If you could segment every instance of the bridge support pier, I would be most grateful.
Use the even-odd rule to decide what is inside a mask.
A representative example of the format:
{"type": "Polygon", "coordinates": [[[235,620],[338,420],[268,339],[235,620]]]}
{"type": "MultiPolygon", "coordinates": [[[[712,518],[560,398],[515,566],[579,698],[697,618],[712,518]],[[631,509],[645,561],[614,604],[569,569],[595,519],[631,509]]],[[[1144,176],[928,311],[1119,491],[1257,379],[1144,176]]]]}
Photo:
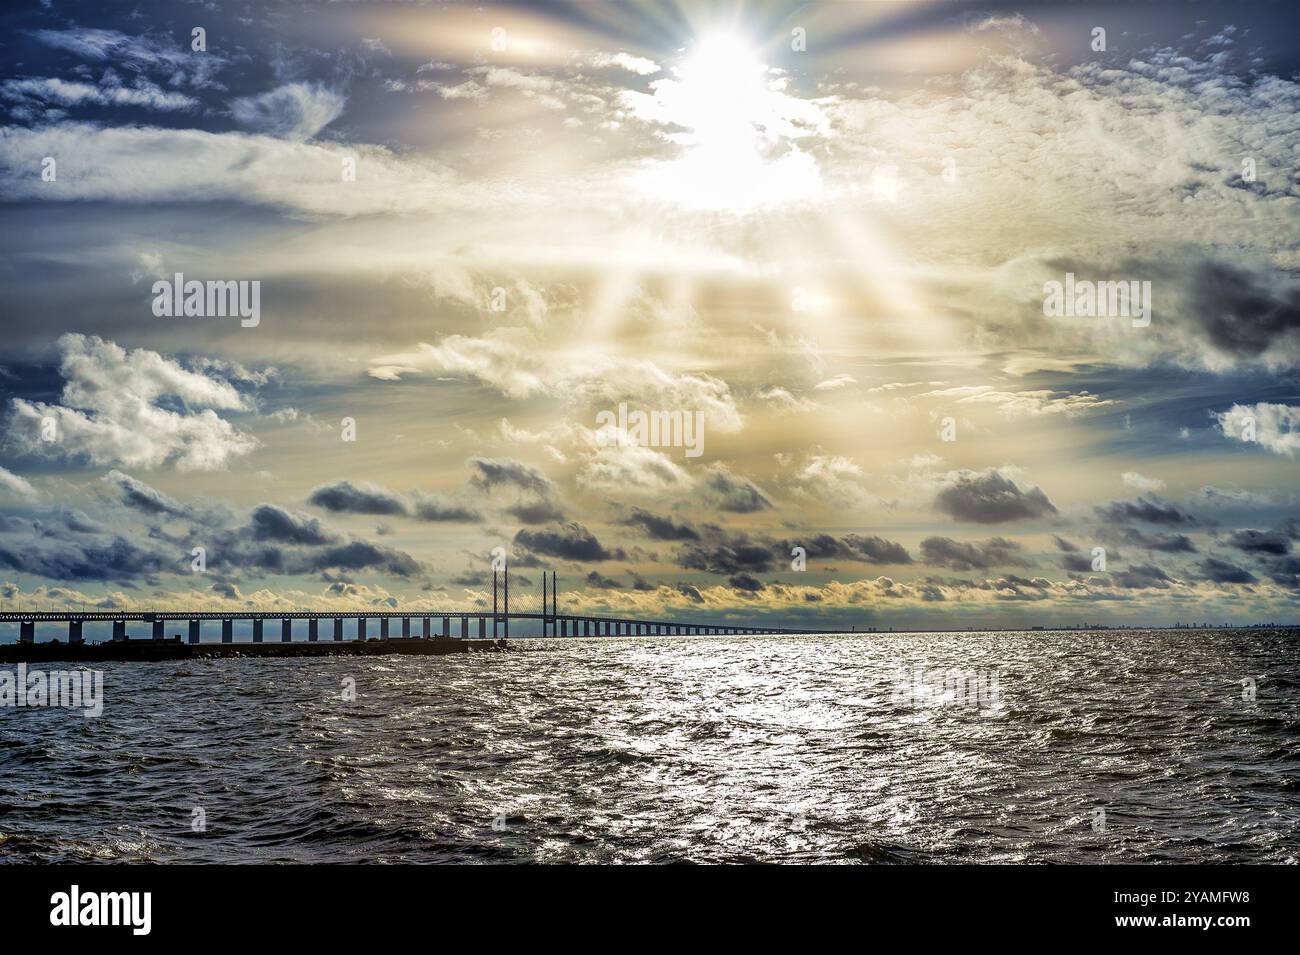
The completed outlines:
{"type": "Polygon", "coordinates": [[[223,644],[233,643],[233,619],[222,619],[222,625],[221,640],[223,644]]]}
{"type": "Polygon", "coordinates": [[[120,642],[126,640],[126,635],[125,628],[126,624],[124,620],[115,620],[112,625],[112,638],[114,642],[120,642]]]}
{"type": "Polygon", "coordinates": [[[425,616],[422,620],[422,637],[428,640],[431,636],[431,619],[425,616]]]}
{"type": "Polygon", "coordinates": [[[309,642],[317,642],[319,637],[318,618],[311,618],[308,623],[308,638],[309,642]]]}
{"type": "Polygon", "coordinates": [[[469,635],[469,624],[467,616],[461,616],[461,639],[468,639],[469,635]]]}
{"type": "Polygon", "coordinates": [[[568,637],[568,623],[567,619],[565,619],[560,621],[560,636],[564,637],[568,637]]]}
{"type": "Polygon", "coordinates": [[[486,639],[486,617],[480,616],[478,619],[478,635],[479,639],[486,639]]]}
{"type": "Polygon", "coordinates": [[[253,618],[253,629],[252,638],[254,643],[263,643],[264,620],[261,618],[253,618]]]}
{"type": "Polygon", "coordinates": [[[337,642],[343,640],[343,624],[344,622],[342,618],[335,618],[333,622],[333,640],[337,642]]]}
{"type": "Polygon", "coordinates": [[[152,622],[151,636],[154,641],[163,641],[165,637],[165,621],[159,619],[152,622]]]}
{"type": "Polygon", "coordinates": [[[409,638],[411,631],[411,623],[410,618],[404,617],[401,621],[401,634],[403,638],[409,638]]]}
{"type": "Polygon", "coordinates": [[[362,617],[357,617],[357,637],[358,641],[365,641],[366,637],[367,623],[366,618],[362,617]]]}
{"type": "Polygon", "coordinates": [[[388,617],[384,617],[380,619],[380,638],[386,641],[389,637],[389,627],[390,621],[388,617]]]}
{"type": "Polygon", "coordinates": [[[450,638],[450,618],[445,615],[442,619],[442,638],[450,638]]]}
{"type": "Polygon", "coordinates": [[[84,623],[80,620],[71,620],[69,623],[69,629],[68,642],[71,644],[79,644],[84,642],[82,630],[84,623]]]}
{"type": "Polygon", "coordinates": [[[191,644],[198,644],[200,641],[200,620],[191,618],[188,622],[188,642],[191,644]]]}
{"type": "Polygon", "coordinates": [[[20,643],[34,643],[34,621],[20,621],[20,643]]]}
{"type": "Polygon", "coordinates": [[[292,642],[292,618],[286,618],[282,620],[281,637],[281,641],[285,643],[292,642]]]}

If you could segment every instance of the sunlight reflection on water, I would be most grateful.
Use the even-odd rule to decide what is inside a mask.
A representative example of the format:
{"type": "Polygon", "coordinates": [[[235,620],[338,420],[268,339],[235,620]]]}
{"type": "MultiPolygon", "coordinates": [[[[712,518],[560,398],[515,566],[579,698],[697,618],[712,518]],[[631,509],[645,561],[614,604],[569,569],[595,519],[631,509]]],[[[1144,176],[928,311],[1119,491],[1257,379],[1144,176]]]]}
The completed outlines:
{"type": "Polygon", "coordinates": [[[883,634],[825,637],[740,637],[519,641],[520,653],[458,656],[209,661],[105,666],[106,712],[94,722],[53,710],[0,711],[0,858],[11,860],[342,861],[830,861],[1283,862],[1297,859],[1297,708],[1300,680],[1295,631],[1111,633],[883,634]],[[997,674],[1001,706],[984,713],[969,700],[915,699],[913,673],[945,674],[955,669],[997,674]],[[1257,700],[1244,701],[1238,680],[1259,676],[1257,700]],[[190,831],[195,806],[206,811],[207,832],[190,831]],[[341,680],[356,678],[357,700],[341,700],[341,680]]]}

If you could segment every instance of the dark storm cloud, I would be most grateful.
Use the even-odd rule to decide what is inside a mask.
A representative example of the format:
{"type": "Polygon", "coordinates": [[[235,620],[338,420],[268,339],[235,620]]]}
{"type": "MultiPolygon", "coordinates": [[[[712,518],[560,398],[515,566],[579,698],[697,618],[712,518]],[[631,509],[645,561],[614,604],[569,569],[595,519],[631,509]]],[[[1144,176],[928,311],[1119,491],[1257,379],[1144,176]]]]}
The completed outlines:
{"type": "Polygon", "coordinates": [[[480,523],[484,516],[474,508],[432,495],[417,494],[413,502],[411,513],[415,519],[426,522],[447,523],[457,522],[470,523],[480,523]]]}
{"type": "Polygon", "coordinates": [[[461,586],[472,587],[480,587],[490,583],[490,579],[486,571],[467,570],[456,576],[449,578],[449,583],[461,586]]]}
{"type": "Polygon", "coordinates": [[[1043,517],[1057,513],[1057,509],[1039,487],[1023,488],[994,469],[982,473],[962,472],[955,482],[940,492],[935,499],[935,508],[957,520],[979,523],[999,523],[1023,519],[1043,517]]]}
{"type": "Polygon", "coordinates": [[[678,564],[685,569],[700,570],[723,575],[734,575],[744,572],[764,572],[772,570],[778,558],[776,548],[771,540],[753,537],[743,532],[726,531],[714,525],[706,525],[704,539],[698,542],[689,542],[679,549],[676,556],[678,564]]]}
{"type": "Polygon", "coordinates": [[[1003,537],[996,537],[980,542],[957,541],[946,537],[930,537],[921,542],[922,560],[926,564],[962,571],[990,568],[996,566],[1026,564],[1020,545],[1003,537]]]}
{"type": "Polygon", "coordinates": [[[91,518],[82,511],[73,509],[62,513],[64,524],[70,531],[80,534],[97,534],[105,532],[105,526],[91,518]]]}
{"type": "Polygon", "coordinates": [[[1173,580],[1164,570],[1153,564],[1133,565],[1126,570],[1112,573],[1112,577],[1119,586],[1128,589],[1168,589],[1173,580]]]}
{"type": "Polygon", "coordinates": [[[913,562],[912,557],[901,544],[876,536],[864,536],[852,534],[839,538],[821,533],[805,541],[783,540],[776,546],[782,555],[788,555],[795,546],[803,546],[809,559],[835,559],[855,561],[873,564],[909,564],[913,562]]]}
{"type": "Polygon", "coordinates": [[[207,552],[207,561],[210,568],[242,571],[252,569],[274,574],[297,575],[331,574],[340,571],[374,570],[405,578],[419,573],[422,568],[417,560],[403,551],[338,533],[317,519],[265,502],[254,508],[246,525],[235,529],[195,527],[182,545],[186,550],[192,545],[203,546],[207,552]]]}
{"type": "Polygon", "coordinates": [[[408,512],[406,503],[398,494],[377,485],[368,483],[354,483],[347,480],[340,480],[333,483],[319,486],[312,490],[308,498],[309,503],[337,513],[349,513],[371,515],[404,515],[408,512]]]}
{"type": "Polygon", "coordinates": [[[1008,601],[1032,601],[1048,599],[1053,583],[1045,578],[1026,578],[1016,575],[1007,575],[1002,577],[977,581],[945,581],[933,579],[927,582],[931,584],[945,584],[964,589],[980,590],[994,593],[997,599],[1008,601]]]}
{"type": "Polygon", "coordinates": [[[334,512],[368,515],[409,516],[420,521],[434,523],[477,523],[483,520],[482,514],[474,508],[436,495],[414,492],[411,500],[396,492],[372,483],[341,480],[313,489],[307,502],[334,512]]]}
{"type": "Polygon", "coordinates": [[[167,515],[180,516],[185,514],[185,508],[177,501],[153,487],[118,470],[111,470],[102,479],[118,491],[122,502],[129,507],[151,515],[167,515]]]}
{"type": "Polygon", "coordinates": [[[734,589],[745,592],[752,593],[756,593],[766,589],[766,585],[761,581],[748,574],[742,573],[732,576],[729,580],[729,585],[734,589]]]}
{"type": "Polygon", "coordinates": [[[700,536],[697,530],[688,523],[677,523],[669,517],[656,515],[639,507],[633,507],[630,516],[622,522],[624,525],[640,527],[651,539],[666,541],[698,540],[700,536]]]}
{"type": "Polygon", "coordinates": [[[1053,539],[1058,549],[1064,552],[1075,552],[1079,550],[1079,547],[1070,541],[1059,536],[1054,536],[1053,539]]]}
{"type": "Polygon", "coordinates": [[[1220,583],[1230,583],[1247,584],[1256,582],[1256,577],[1245,569],[1214,557],[1208,557],[1198,565],[1204,579],[1220,583]]]}
{"type": "Polygon", "coordinates": [[[1088,573],[1093,571],[1092,562],[1091,558],[1082,554],[1076,553],[1068,553],[1061,556],[1060,565],[1066,572],[1077,573],[1088,573]]]}
{"type": "Polygon", "coordinates": [[[477,472],[470,479],[470,484],[486,492],[498,486],[512,486],[524,491],[544,496],[552,496],[556,490],[554,483],[537,468],[515,459],[492,459],[475,456],[468,459],[466,465],[477,472]]]}
{"type": "Polygon", "coordinates": [[[790,561],[794,548],[803,547],[809,559],[837,559],[873,564],[912,564],[912,557],[902,545],[877,536],[847,535],[839,538],[822,533],[804,540],[792,539],[778,541],[764,535],[728,530],[709,523],[698,530],[695,539],[688,541],[677,551],[676,561],[682,568],[732,576],[740,574],[768,572],[790,561]]]}
{"type": "MultiPolygon", "coordinates": [[[[1187,535],[1171,533],[1151,533],[1133,528],[1126,528],[1119,532],[1106,534],[1106,540],[1113,540],[1142,549],[1168,553],[1196,553],[1197,549],[1193,541],[1187,535]]],[[[1112,558],[1119,555],[1112,553],[1112,558]]]]}
{"type": "Polygon", "coordinates": [[[721,465],[716,465],[709,472],[705,480],[705,486],[720,510],[735,513],[752,513],[772,508],[773,504],[756,484],[745,478],[733,474],[721,465]]]}
{"type": "Polygon", "coordinates": [[[1243,552],[1280,556],[1288,554],[1291,548],[1289,536],[1281,531],[1265,531],[1253,529],[1241,529],[1232,533],[1227,540],[1230,545],[1243,552]]]}
{"type": "Polygon", "coordinates": [[[305,545],[318,545],[331,544],[338,539],[337,535],[325,529],[318,519],[294,513],[276,505],[262,503],[253,510],[250,523],[251,539],[258,541],[269,541],[305,545]]]}
{"type": "Polygon", "coordinates": [[[675,586],[676,591],[696,603],[703,603],[704,599],[702,593],[694,586],[688,583],[682,582],[678,582],[675,586]]]}
{"type": "Polygon", "coordinates": [[[242,595],[236,585],[227,581],[223,581],[212,584],[210,591],[231,600],[237,600],[242,599],[242,595]]]}
{"type": "Polygon", "coordinates": [[[505,508],[505,512],[525,524],[536,525],[560,521],[565,516],[563,508],[556,500],[548,498],[523,499],[505,508]]]}
{"type": "Polygon", "coordinates": [[[1265,558],[1264,562],[1266,571],[1270,578],[1277,584],[1300,591],[1300,557],[1292,555],[1279,558],[1265,558]]]}
{"type": "Polygon", "coordinates": [[[585,579],[585,585],[589,588],[610,590],[623,589],[623,585],[618,580],[608,577],[603,576],[595,571],[591,571],[585,579]]]}
{"type": "Polygon", "coordinates": [[[294,574],[324,570],[358,570],[372,568],[400,577],[408,577],[418,573],[421,568],[419,562],[406,553],[361,540],[354,540],[317,551],[308,551],[298,555],[290,565],[294,574]]]}
{"type": "Polygon", "coordinates": [[[1096,512],[1103,520],[1113,522],[1140,521],[1150,524],[1172,526],[1188,526],[1198,524],[1197,519],[1173,503],[1154,495],[1142,495],[1132,501],[1117,501],[1095,507],[1096,512]]]}
{"type": "Polygon", "coordinates": [[[171,535],[155,527],[146,528],[138,545],[123,537],[101,534],[101,526],[81,515],[66,522],[76,536],[65,534],[63,512],[53,515],[57,522],[47,526],[38,522],[10,528],[0,544],[0,566],[63,581],[115,581],[125,586],[160,573],[188,573],[194,547],[203,547],[208,569],[227,573],[254,570],[275,574],[314,575],[330,571],[372,569],[407,578],[421,570],[419,562],[404,552],[335,533],[316,519],[266,502],[253,508],[246,524],[232,529],[204,521],[226,517],[222,508],[198,509],[165,498],[163,504],[153,488],[120,474],[111,482],[133,502],[131,506],[157,518],[182,513],[194,523],[184,534],[171,535]]]}
{"type": "Polygon", "coordinates": [[[535,531],[522,529],[515,535],[514,543],[537,555],[543,555],[578,561],[603,561],[613,559],[623,559],[627,556],[621,549],[607,550],[586,527],[573,521],[548,529],[535,531]]]}
{"type": "Polygon", "coordinates": [[[565,515],[557,486],[539,469],[520,461],[508,458],[496,459],[473,456],[465,463],[476,472],[469,480],[469,485],[488,495],[497,487],[513,487],[524,495],[505,508],[505,512],[523,524],[536,525],[562,521],[565,515]]]}
{"type": "Polygon", "coordinates": [[[1192,281],[1191,311],[1210,343],[1219,350],[1237,357],[1253,358],[1280,344],[1300,343],[1300,286],[1271,276],[1249,272],[1218,262],[1202,262],[1192,281]]]}
{"type": "Polygon", "coordinates": [[[105,540],[72,542],[56,539],[0,540],[0,566],[19,572],[67,582],[84,581],[123,581],[181,569],[182,563],[181,554],[139,547],[119,535],[105,540]]]}

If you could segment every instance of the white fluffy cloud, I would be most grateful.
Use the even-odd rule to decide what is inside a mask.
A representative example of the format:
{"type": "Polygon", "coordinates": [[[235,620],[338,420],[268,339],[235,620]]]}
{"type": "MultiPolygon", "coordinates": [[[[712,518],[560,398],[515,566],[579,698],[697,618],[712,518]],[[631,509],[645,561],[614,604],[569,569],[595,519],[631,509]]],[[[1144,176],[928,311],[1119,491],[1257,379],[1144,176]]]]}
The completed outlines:
{"type": "Polygon", "coordinates": [[[39,496],[39,492],[24,478],[0,466],[0,490],[17,497],[27,500],[36,500],[39,496]]]}
{"type": "Polygon", "coordinates": [[[1216,414],[1220,428],[1225,436],[1247,442],[1253,441],[1275,454],[1293,458],[1300,449],[1300,407],[1262,402],[1252,406],[1234,404],[1229,411],[1216,414]]]}
{"type": "Polygon", "coordinates": [[[1162,490],[1165,486],[1165,481],[1155,478],[1148,477],[1136,472],[1124,472],[1121,476],[1122,482],[1127,486],[1142,492],[1152,492],[1162,490]]]}
{"type": "Polygon", "coordinates": [[[382,380],[398,380],[405,375],[428,374],[457,375],[476,379],[509,397],[519,399],[540,396],[559,397],[579,405],[610,409],[627,399],[630,407],[652,410],[703,411],[709,427],[725,431],[739,430],[742,420],[729,386],[724,380],[702,373],[673,373],[650,361],[572,352],[544,353],[545,343],[530,331],[506,327],[486,337],[449,335],[436,345],[421,343],[414,351],[374,357],[370,364],[369,375],[382,380]]]}
{"type": "Polygon", "coordinates": [[[7,436],[22,451],[36,455],[86,459],[93,464],[151,469],[170,464],[181,470],[218,470],[258,446],[255,437],[239,431],[216,412],[247,410],[240,393],[224,379],[185,369],[174,361],[147,349],[127,351],[111,341],[69,333],[58,341],[65,384],[59,405],[14,398],[7,436]]]}
{"type": "Polygon", "coordinates": [[[342,113],[346,100],[342,94],[319,85],[296,82],[284,85],[264,94],[236,99],[230,105],[232,113],[237,121],[254,129],[290,140],[309,140],[342,113]]]}
{"type": "Polygon", "coordinates": [[[1059,395],[1049,390],[1010,392],[997,390],[990,386],[964,386],[924,393],[916,397],[950,402],[957,405],[983,405],[995,408],[1001,413],[1008,416],[1035,416],[1061,414],[1073,416],[1101,408],[1116,405],[1117,401],[1101,399],[1087,392],[1059,395]]]}
{"type": "Polygon", "coordinates": [[[589,59],[590,65],[597,68],[618,67],[638,75],[650,75],[660,71],[659,65],[652,60],[623,52],[614,54],[602,53],[593,54],[589,59]]]}
{"type": "Polygon", "coordinates": [[[154,84],[141,80],[131,87],[118,84],[95,85],[84,82],[45,77],[29,77],[5,80],[0,86],[0,97],[10,102],[35,106],[53,105],[63,107],[90,105],[103,106],[132,106],[166,111],[185,110],[197,107],[199,101],[185,94],[162,90],[154,84]]]}
{"type": "Polygon", "coordinates": [[[613,443],[596,451],[585,463],[577,477],[578,483],[592,490],[618,493],[651,494],[666,492],[679,494],[687,491],[695,484],[687,471],[664,453],[651,448],[630,443],[622,446],[613,443]]]}

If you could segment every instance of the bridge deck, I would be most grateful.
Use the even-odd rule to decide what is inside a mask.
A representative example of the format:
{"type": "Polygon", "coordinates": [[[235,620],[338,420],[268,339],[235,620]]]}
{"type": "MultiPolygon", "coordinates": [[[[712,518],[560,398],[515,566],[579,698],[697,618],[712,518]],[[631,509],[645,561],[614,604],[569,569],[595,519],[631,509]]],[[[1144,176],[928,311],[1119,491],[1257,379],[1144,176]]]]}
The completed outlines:
{"type": "MultiPolygon", "coordinates": [[[[70,611],[66,610],[24,611],[0,611],[0,623],[57,622],[105,622],[132,621],[152,623],[198,620],[365,620],[482,619],[491,620],[495,614],[489,611],[306,611],[70,611]]],[[[638,626],[708,629],[739,633],[823,633],[828,631],[763,627],[736,623],[654,620],[594,615],[513,612],[495,615],[498,620],[541,620],[547,622],[622,624],[638,626]]]]}

